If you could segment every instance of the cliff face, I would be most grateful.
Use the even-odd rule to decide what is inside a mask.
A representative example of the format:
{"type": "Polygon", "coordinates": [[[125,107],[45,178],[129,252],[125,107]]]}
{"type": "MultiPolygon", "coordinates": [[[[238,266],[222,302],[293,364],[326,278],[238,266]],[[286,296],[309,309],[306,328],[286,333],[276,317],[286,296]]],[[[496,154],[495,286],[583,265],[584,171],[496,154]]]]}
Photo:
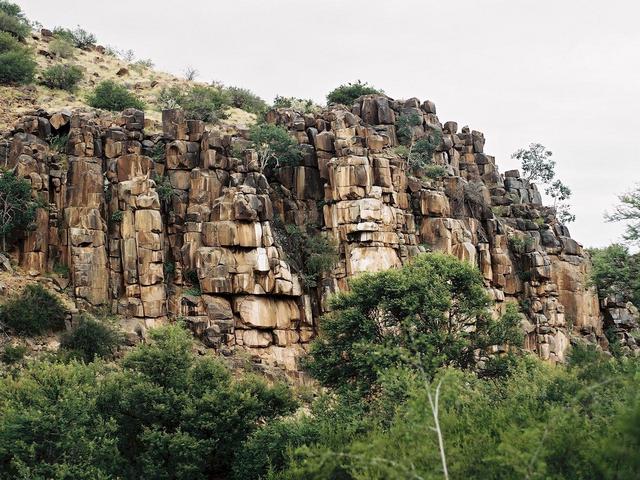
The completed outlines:
{"type": "Polygon", "coordinates": [[[347,280],[356,274],[397,267],[424,250],[444,251],[479,266],[498,313],[508,301],[519,301],[525,313],[526,347],[551,361],[562,361],[573,334],[606,346],[597,295],[587,282],[590,262],[566,228],[555,219],[554,210],[543,206],[537,189],[515,171],[499,174],[494,158],[484,152],[484,135],[451,122],[440,124],[433,102],[395,101],[383,96],[361,97],[350,111],[338,106],[314,115],[285,110],[269,112],[267,121],[285,126],[303,147],[303,164],[261,174],[255,151],[237,154],[247,143],[245,130],[233,135],[206,131],[201,121],[187,121],[179,110],[163,112],[163,135],[145,136],[143,112],[131,110],[114,119],[87,114],[44,113],[26,117],[0,143],[0,160],[32,183],[33,191],[49,203],[49,208],[38,210],[37,225],[19,244],[20,264],[33,275],[42,274],[60,263],[69,267],[72,293],[80,307],[105,305],[123,318],[123,326],[138,333],[170,317],[182,316],[206,344],[223,352],[245,348],[268,363],[293,371],[315,332],[329,294],[347,287],[347,280]],[[317,287],[305,288],[279,241],[274,222],[297,225],[303,229],[313,225],[337,240],[340,262],[317,287]],[[393,152],[397,144],[396,119],[416,113],[423,121],[414,134],[438,130],[443,136],[432,161],[446,169],[446,175],[433,179],[408,169],[406,160],[393,152]],[[52,135],[70,135],[64,152],[54,152],[45,140],[52,135]],[[167,181],[174,191],[167,194],[167,181]]]}

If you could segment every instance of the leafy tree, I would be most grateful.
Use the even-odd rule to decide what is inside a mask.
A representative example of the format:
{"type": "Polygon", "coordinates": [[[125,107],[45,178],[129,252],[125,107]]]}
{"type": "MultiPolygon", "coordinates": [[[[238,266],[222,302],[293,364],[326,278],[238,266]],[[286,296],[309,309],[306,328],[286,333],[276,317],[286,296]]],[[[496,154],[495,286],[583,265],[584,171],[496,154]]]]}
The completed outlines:
{"type": "Polygon", "coordinates": [[[332,103],[345,105],[349,107],[353,105],[356,99],[364,95],[375,94],[380,94],[384,92],[371,86],[367,83],[362,83],[359,79],[357,82],[344,84],[339,86],[330,92],[327,96],[327,103],[332,105],[332,103]]]}
{"type": "Polygon", "coordinates": [[[31,284],[26,286],[21,295],[12,298],[0,307],[0,321],[5,325],[15,330],[19,335],[36,335],[51,330],[60,330],[64,328],[67,311],[58,298],[48,291],[40,284],[31,284]]]}
{"type": "Polygon", "coordinates": [[[88,102],[91,107],[114,111],[121,111],[128,108],[133,108],[142,110],[146,107],[143,102],[123,86],[111,80],[105,80],[100,83],[88,97],[88,102]]]}
{"type": "Polygon", "coordinates": [[[74,30],[62,27],[56,27],[53,32],[55,37],[66,40],[78,48],[85,49],[95,44],[97,40],[95,35],[83,29],[79,26],[74,30]]]}
{"type": "Polygon", "coordinates": [[[278,168],[289,165],[294,166],[298,165],[302,159],[302,154],[298,145],[285,128],[272,124],[258,124],[251,127],[249,137],[258,154],[258,158],[260,163],[260,170],[263,171],[268,167],[273,168],[278,168]]]}
{"type": "Polygon", "coordinates": [[[84,75],[83,70],[78,66],[66,64],[59,64],[48,68],[43,71],[41,83],[49,88],[60,89],[68,91],[74,91],[84,75]]]}
{"type": "Polygon", "coordinates": [[[231,105],[231,97],[225,89],[212,86],[194,86],[185,92],[180,87],[174,86],[173,87],[163,88],[158,96],[157,101],[162,109],[167,109],[182,108],[188,118],[202,121],[212,123],[227,117],[226,109],[231,105]]]}
{"type": "Polygon", "coordinates": [[[553,200],[557,216],[561,223],[569,223],[575,221],[575,216],[570,211],[570,206],[564,202],[570,198],[572,193],[570,188],[561,181],[555,177],[555,172],[556,162],[552,158],[552,152],[548,150],[542,145],[538,143],[531,143],[528,149],[520,149],[513,153],[511,157],[520,161],[524,178],[533,182],[538,182],[545,185],[545,193],[550,196],[553,200]]]}
{"type": "Polygon", "coordinates": [[[289,108],[302,113],[314,113],[318,112],[323,108],[318,105],[314,103],[312,99],[304,99],[293,97],[285,97],[279,95],[275,97],[273,104],[273,108],[289,108]]]}
{"type": "Polygon", "coordinates": [[[331,301],[331,312],[323,317],[320,324],[320,336],[311,344],[310,355],[306,365],[311,374],[325,386],[350,389],[367,394],[373,389],[381,372],[393,367],[402,366],[416,370],[431,378],[438,367],[451,365],[466,369],[475,367],[476,351],[482,351],[493,345],[517,344],[521,341],[519,329],[519,314],[511,308],[500,320],[493,320],[488,308],[490,304],[480,273],[476,268],[451,256],[440,254],[425,254],[399,269],[361,275],[350,282],[350,291],[337,294],[331,301]]]}
{"type": "Polygon", "coordinates": [[[23,41],[31,31],[28,21],[18,5],[4,0],[0,0],[0,32],[6,32],[23,41]]]}
{"type": "Polygon", "coordinates": [[[605,248],[589,250],[592,260],[593,268],[591,274],[591,282],[597,287],[600,298],[604,298],[611,295],[616,296],[621,295],[624,301],[632,301],[636,306],[640,306],[640,259],[638,254],[631,254],[626,246],[618,244],[614,244],[605,248]]]}
{"type": "Polygon", "coordinates": [[[619,198],[620,204],[616,208],[612,214],[608,214],[604,217],[611,222],[627,222],[624,238],[627,241],[636,243],[640,242],[640,186],[633,190],[620,196],[619,198]]]}
{"type": "MultiPolygon", "coordinates": [[[[415,113],[400,116],[396,125],[399,139],[405,149],[396,150],[397,153],[407,157],[408,164],[412,167],[426,169],[432,164],[434,154],[438,146],[442,140],[442,134],[437,130],[430,130],[425,136],[419,137],[416,127],[421,127],[423,122],[422,117],[415,113]]],[[[442,171],[430,169],[431,176],[442,171]]]]}
{"type": "Polygon", "coordinates": [[[2,245],[3,251],[6,251],[6,239],[18,232],[28,229],[36,217],[36,209],[42,206],[41,202],[33,200],[31,196],[31,185],[26,179],[20,178],[10,171],[0,172],[0,234],[2,237],[2,245]]]}
{"type": "Polygon", "coordinates": [[[62,336],[61,341],[61,347],[70,351],[73,355],[86,362],[92,362],[96,357],[105,358],[112,356],[122,340],[121,335],[111,326],[105,323],[90,317],[84,316],[76,327],[62,336]]]}
{"type": "Polygon", "coordinates": [[[32,82],[36,67],[36,64],[31,51],[28,47],[22,45],[9,33],[0,30],[0,84],[12,84],[27,83],[32,82]]]}

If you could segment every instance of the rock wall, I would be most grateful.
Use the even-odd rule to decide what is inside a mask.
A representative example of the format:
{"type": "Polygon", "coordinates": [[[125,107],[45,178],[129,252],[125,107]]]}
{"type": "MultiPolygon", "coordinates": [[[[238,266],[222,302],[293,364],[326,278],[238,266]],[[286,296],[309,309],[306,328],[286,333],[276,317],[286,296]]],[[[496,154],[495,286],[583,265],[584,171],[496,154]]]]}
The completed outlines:
{"type": "Polygon", "coordinates": [[[304,158],[300,165],[261,172],[257,154],[248,148],[247,132],[239,128],[236,132],[206,131],[202,122],[187,120],[180,110],[163,112],[163,134],[145,135],[143,112],[129,109],[118,117],[66,112],[51,114],[41,111],[24,119],[0,141],[0,160],[32,183],[33,194],[41,197],[50,207],[39,209],[35,227],[18,244],[21,265],[34,276],[63,265],[69,266],[72,293],[80,307],[103,305],[121,316],[125,327],[142,335],[152,325],[182,316],[204,343],[226,354],[241,348],[270,364],[295,372],[298,360],[313,337],[329,294],[347,287],[347,279],[362,272],[398,267],[422,251],[441,250],[478,266],[499,313],[507,301],[519,301],[525,314],[526,347],[552,362],[561,361],[573,335],[607,346],[596,292],[588,286],[589,259],[556,218],[554,210],[543,206],[537,189],[515,171],[499,174],[493,157],[484,152],[484,135],[452,122],[440,123],[433,102],[396,101],[384,96],[364,96],[350,109],[336,105],[318,114],[304,114],[290,110],[270,111],[266,120],[286,127],[301,146],[304,158]],[[315,287],[306,287],[274,230],[283,223],[323,231],[337,241],[340,260],[332,272],[315,287]],[[442,138],[432,159],[447,172],[431,179],[425,170],[409,168],[406,158],[398,156],[397,119],[404,115],[417,115],[423,122],[414,128],[416,138],[438,130],[442,138]],[[54,151],[50,136],[69,135],[63,151],[54,151]]]}

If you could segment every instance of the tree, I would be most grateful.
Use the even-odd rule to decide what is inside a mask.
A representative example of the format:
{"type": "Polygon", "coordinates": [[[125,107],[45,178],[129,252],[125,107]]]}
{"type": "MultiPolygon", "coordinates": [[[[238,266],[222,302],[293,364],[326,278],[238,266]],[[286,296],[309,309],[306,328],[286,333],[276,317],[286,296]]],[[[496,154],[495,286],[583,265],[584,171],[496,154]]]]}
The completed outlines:
{"type": "Polygon", "coordinates": [[[0,173],[0,234],[2,237],[2,249],[6,252],[6,242],[7,238],[17,232],[26,230],[36,218],[36,209],[43,204],[32,199],[31,194],[31,184],[25,179],[17,177],[13,172],[7,171],[0,173]]]}
{"type": "Polygon", "coordinates": [[[555,178],[555,171],[556,163],[552,158],[552,152],[548,150],[542,145],[538,143],[531,143],[528,149],[520,149],[513,153],[511,157],[520,161],[524,178],[532,182],[538,182],[545,186],[545,193],[553,198],[554,206],[557,216],[561,223],[567,223],[575,221],[575,215],[571,214],[569,205],[564,202],[570,198],[572,193],[570,188],[564,184],[561,180],[555,178]]]}
{"type": "Polygon", "coordinates": [[[297,166],[302,159],[302,154],[297,142],[292,137],[285,128],[272,124],[257,124],[252,127],[250,131],[249,137],[258,154],[258,159],[260,163],[260,170],[263,171],[268,167],[280,168],[282,166],[297,166]]]}
{"type": "Polygon", "coordinates": [[[334,103],[337,104],[342,104],[351,107],[360,96],[374,94],[381,94],[384,92],[359,80],[357,82],[344,84],[339,86],[330,92],[327,96],[327,103],[330,104],[334,103]]]}
{"type": "Polygon", "coordinates": [[[24,40],[31,30],[29,23],[21,9],[18,5],[4,0],[0,0],[0,32],[7,32],[20,40],[24,40]]]}
{"type": "MultiPolygon", "coordinates": [[[[412,167],[424,169],[431,165],[435,151],[442,140],[442,134],[437,130],[431,130],[424,136],[418,136],[418,132],[422,133],[422,128],[416,130],[416,127],[422,127],[423,121],[422,116],[415,113],[403,115],[398,119],[396,126],[399,139],[404,147],[408,149],[406,152],[402,152],[407,158],[408,164],[412,167]]],[[[439,170],[438,173],[443,173],[439,170]]]]}
{"type": "Polygon", "coordinates": [[[476,268],[449,255],[425,253],[399,269],[361,275],[350,282],[350,291],[337,294],[331,301],[331,311],[320,320],[320,336],[311,344],[310,355],[306,365],[311,374],[326,386],[357,391],[366,395],[373,389],[381,372],[393,367],[402,366],[421,372],[429,379],[442,365],[452,365],[461,368],[473,368],[476,363],[476,353],[494,345],[520,343],[519,314],[511,308],[500,320],[494,320],[488,308],[490,304],[480,273],[476,268]]]}
{"type": "Polygon", "coordinates": [[[629,242],[636,243],[640,242],[640,185],[633,190],[618,197],[621,204],[617,205],[613,213],[605,215],[606,220],[610,222],[627,222],[626,231],[623,238],[629,242]]]}
{"type": "Polygon", "coordinates": [[[113,111],[121,111],[128,108],[133,108],[143,110],[145,107],[144,103],[136,96],[124,87],[111,80],[105,80],[100,83],[88,97],[88,102],[91,107],[113,111]]]}
{"type": "Polygon", "coordinates": [[[61,347],[70,351],[72,355],[87,362],[93,361],[96,357],[101,358],[107,358],[113,355],[116,349],[122,341],[122,335],[111,326],[88,316],[84,316],[78,325],[70,331],[65,333],[61,339],[61,347]]]}
{"type": "Polygon", "coordinates": [[[640,306],[640,256],[636,254],[631,254],[626,246],[618,244],[614,244],[605,248],[588,250],[591,256],[593,267],[591,274],[591,281],[597,288],[601,300],[611,295],[616,296],[622,296],[622,301],[632,301],[636,306],[640,306]]]}

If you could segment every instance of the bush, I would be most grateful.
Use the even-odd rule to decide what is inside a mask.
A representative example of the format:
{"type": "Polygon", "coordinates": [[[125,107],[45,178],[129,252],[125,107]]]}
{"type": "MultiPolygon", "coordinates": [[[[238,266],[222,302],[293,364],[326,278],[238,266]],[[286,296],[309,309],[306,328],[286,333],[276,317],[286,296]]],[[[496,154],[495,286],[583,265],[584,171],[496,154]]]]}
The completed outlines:
{"type": "Polygon", "coordinates": [[[6,345],[2,354],[2,361],[6,364],[14,364],[22,361],[27,352],[27,346],[19,344],[21,345],[6,345]]]}
{"type": "Polygon", "coordinates": [[[12,298],[0,307],[0,319],[2,323],[11,328],[21,335],[37,335],[47,331],[64,329],[67,312],[59,299],[39,284],[31,284],[26,287],[20,296],[12,298]]]}
{"type": "Polygon", "coordinates": [[[184,110],[187,118],[212,123],[227,117],[225,109],[231,105],[231,98],[229,94],[225,89],[212,86],[194,86],[184,93],[180,87],[176,86],[163,88],[157,98],[157,102],[161,109],[171,109],[180,108],[184,110]]]}
{"type": "Polygon", "coordinates": [[[372,94],[381,94],[384,92],[358,80],[357,82],[341,85],[330,92],[327,96],[327,100],[328,104],[336,103],[351,107],[360,96],[372,94]]]}
{"type": "Polygon", "coordinates": [[[65,90],[70,92],[75,90],[78,84],[82,79],[84,75],[83,71],[79,66],[65,64],[61,64],[50,67],[43,71],[41,83],[50,88],[65,90]]]}
{"type": "Polygon", "coordinates": [[[92,362],[96,357],[103,358],[111,357],[121,342],[121,335],[112,327],[91,317],[83,317],[78,325],[70,331],[65,333],[62,337],[61,342],[61,347],[67,350],[71,351],[72,355],[86,362],[92,362]]]}
{"type": "Polygon", "coordinates": [[[640,307],[640,255],[630,253],[628,247],[618,244],[614,244],[605,248],[589,250],[592,260],[593,267],[591,275],[590,283],[597,287],[599,297],[603,299],[611,295],[620,297],[623,302],[629,301],[640,307]]]}
{"type": "Polygon", "coordinates": [[[424,173],[426,177],[433,179],[437,179],[442,177],[447,174],[447,170],[443,166],[437,165],[427,165],[424,169],[424,173]]]}
{"type": "Polygon", "coordinates": [[[266,102],[248,89],[236,87],[227,87],[225,90],[229,96],[231,105],[251,113],[258,114],[264,113],[268,107],[266,102]]]}
{"type": "Polygon", "coordinates": [[[18,5],[2,0],[0,2],[0,32],[6,32],[23,41],[29,34],[31,30],[27,20],[18,5]]]}
{"type": "Polygon", "coordinates": [[[53,32],[56,37],[63,39],[71,43],[78,48],[85,49],[95,44],[97,40],[95,35],[85,30],[79,26],[73,30],[61,27],[56,27],[53,32]]]}
{"type": "Polygon", "coordinates": [[[12,236],[19,232],[23,232],[29,228],[36,217],[36,209],[41,205],[32,199],[31,194],[31,185],[26,179],[18,177],[12,172],[0,172],[0,235],[2,239],[2,250],[6,251],[6,238],[12,236]]]}
{"type": "Polygon", "coordinates": [[[145,107],[144,103],[124,87],[110,80],[105,80],[100,83],[89,96],[88,101],[89,105],[96,108],[113,111],[121,111],[128,108],[133,108],[143,110],[145,107]]]}
{"type": "Polygon", "coordinates": [[[261,172],[268,168],[278,168],[282,166],[298,166],[303,157],[298,144],[285,128],[272,124],[258,124],[251,127],[249,137],[253,147],[257,150],[261,172]]]}
{"type": "Polygon", "coordinates": [[[292,109],[298,112],[305,113],[316,113],[322,110],[322,107],[316,104],[310,99],[304,99],[293,97],[276,96],[273,103],[273,108],[287,108],[292,109]]]}
{"type": "Polygon", "coordinates": [[[6,32],[0,32],[0,84],[15,84],[28,83],[32,81],[34,76],[35,70],[37,65],[30,49],[22,45],[10,34],[6,32]]]}
{"type": "Polygon", "coordinates": [[[392,367],[400,366],[421,372],[430,379],[442,365],[453,365],[463,369],[473,368],[476,362],[475,353],[495,345],[520,344],[519,315],[511,308],[500,320],[494,320],[488,308],[490,304],[479,270],[455,257],[441,254],[422,254],[400,269],[361,275],[351,281],[349,291],[337,294],[330,302],[331,311],[321,319],[319,337],[311,344],[310,355],[306,365],[312,375],[324,385],[366,394],[372,390],[381,372],[392,367]]]}
{"type": "Polygon", "coordinates": [[[71,42],[63,38],[54,38],[49,44],[49,51],[53,54],[61,58],[68,59],[74,57],[74,47],[71,42]]]}
{"type": "Polygon", "coordinates": [[[175,192],[170,180],[168,176],[164,176],[154,175],[153,179],[156,184],[156,191],[158,194],[161,204],[167,208],[169,207],[174,196],[175,192]]]}

